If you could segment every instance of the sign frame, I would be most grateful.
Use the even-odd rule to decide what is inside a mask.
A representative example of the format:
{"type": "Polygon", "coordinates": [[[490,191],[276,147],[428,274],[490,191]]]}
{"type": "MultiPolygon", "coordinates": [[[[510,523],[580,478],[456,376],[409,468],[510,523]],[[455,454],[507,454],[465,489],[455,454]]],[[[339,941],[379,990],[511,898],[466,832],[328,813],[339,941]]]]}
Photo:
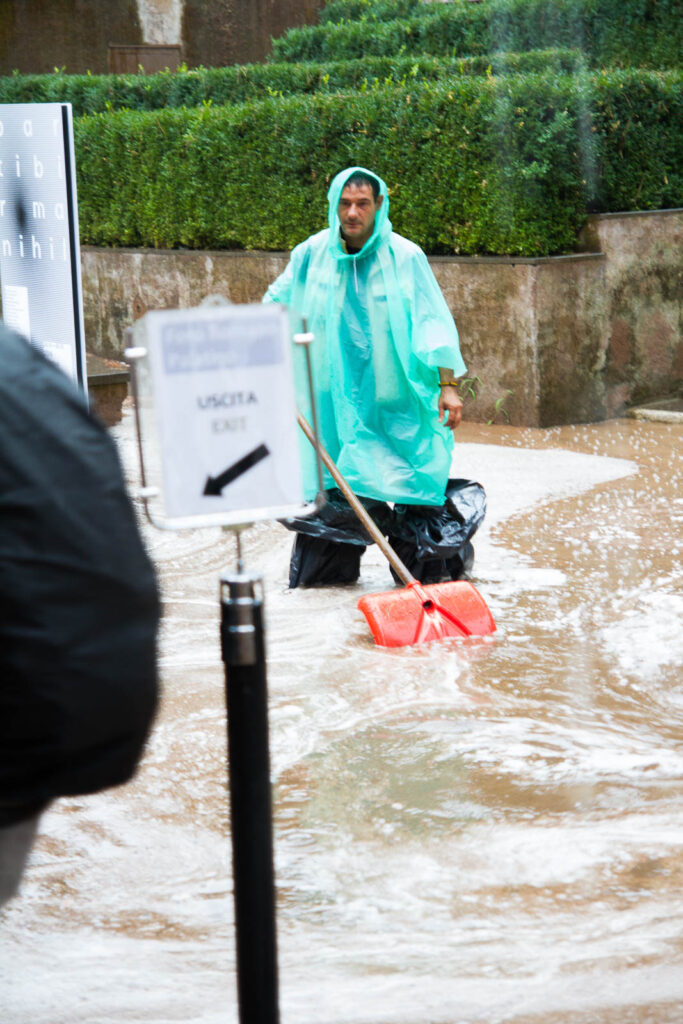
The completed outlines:
{"type": "MultiPolygon", "coordinates": [[[[319,507],[318,502],[306,502],[303,496],[292,354],[287,310],[279,304],[233,304],[205,305],[191,309],[150,311],[126,333],[131,344],[124,354],[130,366],[141,481],[140,496],[149,522],[160,530],[177,530],[219,526],[239,531],[254,523],[313,514],[319,507]],[[206,508],[206,501],[198,500],[196,480],[191,483],[190,511],[169,495],[169,486],[178,486],[184,470],[178,471],[179,454],[168,457],[173,433],[177,439],[181,427],[172,423],[179,396],[186,414],[193,409],[183,434],[201,435],[202,459],[206,449],[218,450],[202,423],[198,431],[192,427],[192,415],[198,420],[207,410],[196,412],[197,385],[209,376],[218,393],[228,374],[239,376],[248,365],[250,377],[256,378],[263,369],[277,370],[277,387],[281,401],[276,423],[269,426],[269,436],[259,441],[260,435],[230,454],[226,445],[218,474],[208,473],[201,498],[222,496],[222,490],[262,463],[264,467],[273,447],[271,467],[284,458],[292,460],[284,472],[296,474],[292,487],[299,490],[296,500],[289,498],[269,504],[260,501],[218,506],[215,511],[206,508]],[[268,356],[278,354],[264,335],[257,344],[252,338],[251,354],[244,351],[244,338],[239,352],[228,336],[230,327],[257,318],[261,323],[270,320],[280,334],[279,358],[269,363],[268,356]],[[209,325],[215,330],[211,341],[201,328],[209,325]],[[240,367],[226,365],[235,359],[245,361],[240,367]],[[288,456],[282,450],[289,438],[288,456]]],[[[268,386],[267,378],[251,394],[258,406],[263,388],[268,386]]],[[[312,335],[295,335],[294,342],[312,340],[312,335]]],[[[306,361],[311,392],[310,359],[306,361]]],[[[250,432],[245,429],[245,442],[250,432]]],[[[272,407],[265,414],[273,415],[272,407]]]]}

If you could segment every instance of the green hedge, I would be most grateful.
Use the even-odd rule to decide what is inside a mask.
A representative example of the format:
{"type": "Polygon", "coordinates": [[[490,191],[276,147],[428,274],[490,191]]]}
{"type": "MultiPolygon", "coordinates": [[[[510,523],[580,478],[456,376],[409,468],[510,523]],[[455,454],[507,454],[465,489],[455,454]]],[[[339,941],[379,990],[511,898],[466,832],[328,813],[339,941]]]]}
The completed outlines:
{"type": "Polygon", "coordinates": [[[272,61],[317,61],[354,59],[365,55],[386,56],[406,54],[453,55],[481,55],[492,49],[487,33],[488,13],[481,4],[470,4],[465,11],[459,3],[457,13],[440,5],[429,17],[415,16],[402,20],[381,21],[370,25],[364,20],[304,27],[290,30],[280,38],[273,40],[272,61]]]}
{"type": "Polygon", "coordinates": [[[617,64],[624,66],[677,67],[680,60],[682,38],[680,0],[492,0],[477,4],[458,0],[448,4],[421,4],[411,17],[401,20],[369,22],[362,20],[294,29],[273,42],[273,60],[293,61],[353,59],[364,55],[428,54],[433,55],[478,55],[500,50],[516,51],[554,47],[581,47],[594,65],[617,64]]]}
{"type": "Polygon", "coordinates": [[[325,24],[364,19],[369,20],[389,20],[409,17],[423,5],[422,0],[331,0],[325,6],[320,14],[319,23],[325,24]]]}
{"type": "Polygon", "coordinates": [[[325,194],[330,178],[342,167],[357,163],[377,169],[391,189],[393,226],[432,253],[490,253],[536,255],[572,250],[588,203],[615,197],[621,209],[680,204],[680,74],[620,72],[601,76],[481,78],[341,95],[294,97],[230,107],[101,114],[76,121],[80,224],[84,243],[167,247],[288,249],[326,223],[325,194]],[[592,126],[588,114],[594,105],[597,113],[592,126]]]}
{"type": "Polygon", "coordinates": [[[117,109],[152,110],[167,107],[195,106],[210,102],[216,104],[239,103],[279,96],[321,92],[326,93],[372,88],[378,85],[399,84],[405,81],[438,80],[469,75],[535,73],[550,69],[558,74],[569,73],[582,67],[582,55],[576,50],[546,50],[519,54],[503,53],[471,58],[391,57],[368,57],[344,62],[257,64],[142,75],[48,75],[0,77],[0,103],[71,102],[76,116],[117,109]]]}
{"type": "Polygon", "coordinates": [[[635,210],[650,210],[683,207],[683,105],[681,72],[645,73],[634,70],[593,75],[591,96],[592,122],[595,139],[596,178],[590,201],[592,208],[604,212],[635,210]]]}

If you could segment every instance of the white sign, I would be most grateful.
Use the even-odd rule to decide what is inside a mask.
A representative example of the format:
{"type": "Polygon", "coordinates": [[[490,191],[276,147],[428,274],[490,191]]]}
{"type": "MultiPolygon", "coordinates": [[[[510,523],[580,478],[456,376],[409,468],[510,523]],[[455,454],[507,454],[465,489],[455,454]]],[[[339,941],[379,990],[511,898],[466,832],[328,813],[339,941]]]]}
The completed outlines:
{"type": "Polygon", "coordinates": [[[188,525],[221,522],[226,524],[300,514],[304,504],[291,351],[286,311],[278,305],[223,306],[148,313],[136,327],[136,342],[147,349],[147,396],[145,392],[145,368],[139,368],[140,404],[153,406],[159,445],[157,459],[147,451],[147,466],[160,482],[165,516],[171,520],[189,520],[188,525]]]}
{"type": "Polygon", "coordinates": [[[71,104],[0,104],[0,280],[3,318],[6,324],[39,347],[86,390],[87,384],[83,322],[79,234],[71,104]]]}

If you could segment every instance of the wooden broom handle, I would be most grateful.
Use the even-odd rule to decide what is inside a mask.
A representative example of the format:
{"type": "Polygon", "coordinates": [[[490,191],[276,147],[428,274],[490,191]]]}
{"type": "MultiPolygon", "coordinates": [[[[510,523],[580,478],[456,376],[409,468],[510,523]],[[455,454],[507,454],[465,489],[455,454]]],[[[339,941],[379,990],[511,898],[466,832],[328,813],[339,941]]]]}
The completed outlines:
{"type": "Polygon", "coordinates": [[[368,533],[380,549],[404,584],[409,585],[418,582],[400,559],[365,508],[356,496],[321,443],[317,442],[314,434],[309,424],[303,415],[299,413],[297,419],[300,427],[313,446],[318,452],[325,466],[349,504],[360,520],[368,533]]]}

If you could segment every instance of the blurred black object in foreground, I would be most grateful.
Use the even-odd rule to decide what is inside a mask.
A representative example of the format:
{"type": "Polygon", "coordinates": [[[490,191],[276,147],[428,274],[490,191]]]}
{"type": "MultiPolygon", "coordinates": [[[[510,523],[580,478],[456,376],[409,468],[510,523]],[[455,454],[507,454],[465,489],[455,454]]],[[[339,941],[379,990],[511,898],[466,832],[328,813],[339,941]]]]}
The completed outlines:
{"type": "Polygon", "coordinates": [[[141,541],[113,442],[72,382],[37,349],[0,324],[0,901],[13,893],[7,878],[17,855],[13,834],[30,831],[28,824],[55,797],[93,792],[126,781],[133,774],[152,722],[157,699],[156,650],[159,603],[154,571],[141,541]]]}

